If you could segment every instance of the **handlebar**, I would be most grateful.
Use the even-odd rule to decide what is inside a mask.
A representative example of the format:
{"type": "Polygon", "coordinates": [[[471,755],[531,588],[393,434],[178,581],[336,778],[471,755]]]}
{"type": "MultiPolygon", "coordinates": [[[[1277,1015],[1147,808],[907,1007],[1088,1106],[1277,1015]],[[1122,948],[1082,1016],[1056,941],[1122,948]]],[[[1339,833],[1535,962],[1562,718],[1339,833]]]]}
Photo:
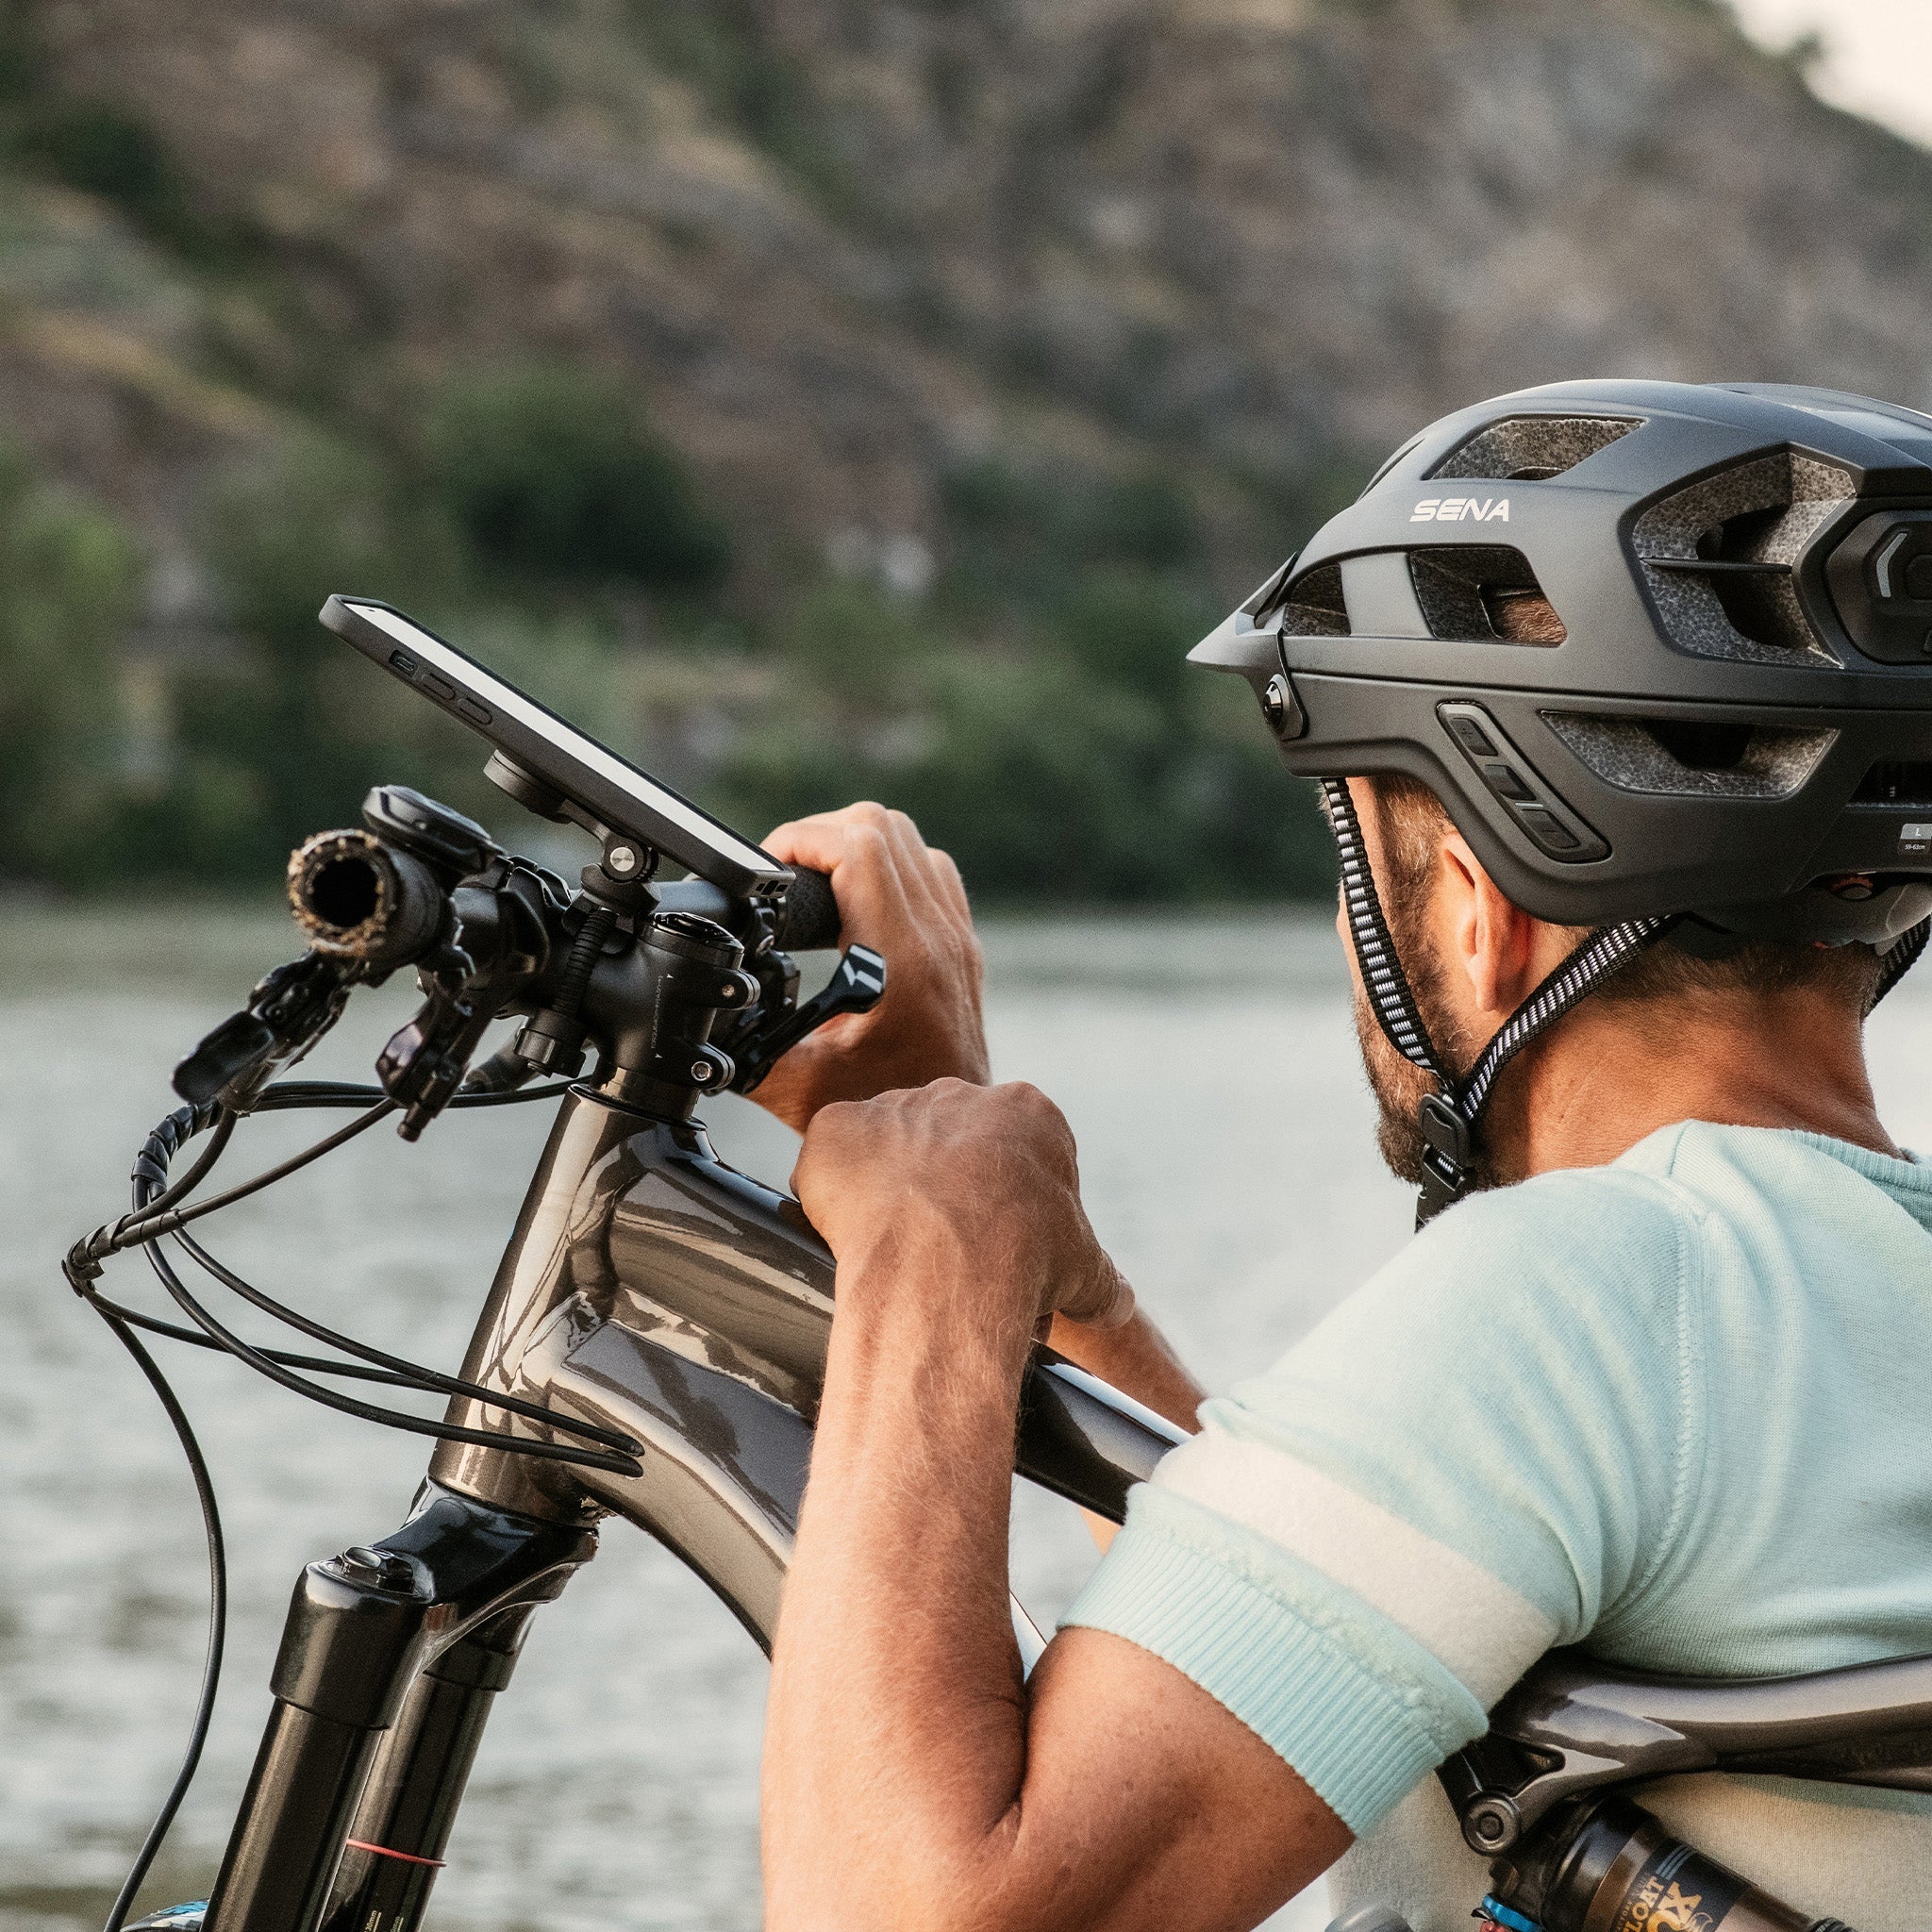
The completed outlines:
{"type": "MultiPolygon", "coordinates": [[[[292,913],[315,950],[335,958],[358,961],[377,971],[419,960],[438,938],[446,892],[428,867],[409,853],[361,829],[318,833],[291,855],[287,889],[292,913]]],[[[840,942],[841,916],[828,875],[799,868],[775,916],[774,942],[787,952],[830,949],[840,942]]],[[[692,878],[658,887],[653,895],[662,911],[691,913],[739,932],[751,908],[706,881],[692,878]]]]}
{"type": "Polygon", "coordinates": [[[386,970],[420,959],[440,938],[446,917],[447,892],[442,881],[419,858],[359,828],[316,834],[291,854],[288,871],[288,894],[292,913],[315,951],[336,959],[359,961],[372,970],[386,970]]]}
{"type": "Polygon", "coordinates": [[[575,1079],[591,1054],[602,1091],[621,1103],[672,1118],[687,1117],[699,1093],[752,1091],[790,1046],[837,1013],[869,1011],[884,991],[885,961],[863,946],[848,947],[827,985],[802,1004],[792,951],[833,947],[840,941],[840,911],[827,875],[799,869],[774,896],[736,894],[699,877],[652,887],[635,848],[608,842],[603,864],[585,868],[578,892],[551,872],[504,852],[479,824],[406,787],[377,786],[364,802],[362,827],[315,834],[291,857],[287,891],[310,951],[262,980],[244,1009],[213,1032],[177,1070],[175,1085],[184,1097],[246,1110],[276,1068],[301,1057],[336,1021],[351,990],[413,965],[425,1003],[377,1058],[381,1090],[403,1109],[399,1131],[413,1140],[458,1091],[510,1091],[539,1074],[575,1079]],[[491,1022],[511,1015],[524,1021],[516,1039],[477,1068],[471,1063],[491,1022]]]}
{"type": "Polygon", "coordinates": [[[780,911],[776,940],[777,946],[789,950],[807,951],[832,948],[839,943],[841,921],[829,875],[806,869],[796,869],[780,911]]]}

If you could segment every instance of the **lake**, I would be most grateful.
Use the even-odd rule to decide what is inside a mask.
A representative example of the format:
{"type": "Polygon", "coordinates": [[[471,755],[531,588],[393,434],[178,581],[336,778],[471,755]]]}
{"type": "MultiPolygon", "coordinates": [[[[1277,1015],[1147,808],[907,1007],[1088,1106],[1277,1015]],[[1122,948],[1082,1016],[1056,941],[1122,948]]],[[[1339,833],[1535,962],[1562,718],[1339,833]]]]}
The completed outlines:
{"type": "MultiPolygon", "coordinates": [[[[7,1400],[0,1413],[0,1530],[10,1557],[0,1576],[0,1932],[66,1932],[99,1922],[176,1761],[194,1694],[203,1635],[205,1572],[193,1499],[171,1432],[131,1363],[64,1286],[57,1257],[76,1236],[126,1208],[129,1157],[172,1101],[168,1070],[264,968],[297,951],[287,922],[239,911],[57,912],[0,905],[0,1165],[10,1226],[0,1270],[7,1400]]],[[[1377,1166],[1333,928],[1315,914],[1272,919],[1153,917],[995,923],[988,929],[990,1024],[996,1074],[1040,1084],[1073,1120],[1091,1218],[1143,1299],[1211,1388],[1267,1363],[1406,1239],[1411,1201],[1377,1166]]],[[[560,1602],[544,1609],[484,1743],[430,1921],[462,1932],[747,1932],[758,1924],[756,1775],[766,1666],[734,1622],[666,1552],[619,1526],[560,1602]]],[[[541,1107],[445,1118],[414,1148],[380,1129],[217,1223],[216,1253],[279,1297],[389,1349],[455,1368],[547,1125],[541,1107]]],[[[155,1904],[206,1892],[267,1709],[266,1677],[292,1581],[303,1563],[395,1526],[421,1474],[426,1444],[316,1409],[225,1361],[159,1342],[214,1468],[229,1536],[233,1603],[228,1662],[208,1754],[149,1896],[155,1904]]],[[[1907,985],[1873,1022],[1874,1065],[1894,1134],[1932,1144],[1932,977],[1907,985]]],[[[1095,1558],[1074,1511],[1021,1485],[1014,1516],[1014,1584],[1042,1624],[1070,1600],[1095,1558]]],[[[361,995],[307,1072],[359,1078],[410,1001],[397,986],[361,995]]],[[[726,1099],[705,1109],[727,1159],[782,1182],[795,1142],[748,1103],[726,1099]]],[[[313,1136],[313,1116],[250,1124],[230,1158],[238,1174],[313,1136]]],[[[153,1307],[156,1291],[136,1257],[110,1266],[108,1289],[153,1307]]],[[[1312,1896],[1274,1922],[1306,1932],[1327,1917],[1312,1896]]]]}

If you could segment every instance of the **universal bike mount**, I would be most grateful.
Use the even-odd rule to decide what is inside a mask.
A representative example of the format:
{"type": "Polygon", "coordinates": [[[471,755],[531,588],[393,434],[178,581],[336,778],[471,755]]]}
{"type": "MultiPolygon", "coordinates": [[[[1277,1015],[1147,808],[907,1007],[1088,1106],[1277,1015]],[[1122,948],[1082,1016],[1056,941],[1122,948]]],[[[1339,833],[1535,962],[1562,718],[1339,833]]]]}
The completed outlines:
{"type": "MultiPolygon", "coordinates": [[[[446,1108],[510,1097],[539,1072],[565,1076],[558,1115],[458,1379],[416,1369],[411,1386],[452,1392],[427,1476],[401,1529],[308,1566],[298,1582],[272,1681],[273,1709],[210,1898],[142,1923],[182,1932],[411,1932],[421,1920],[491,1706],[509,1679],[530,1618],[594,1552],[600,1523],[622,1518],[675,1550],[769,1650],[805,1486],[833,1308],[833,1260],[793,1199],[723,1164],[693,1112],[704,1093],[753,1087],[784,1049],[835,1013],[867,1009],[884,991],[886,962],[852,946],[823,993],[803,1005],[788,947],[836,944],[838,915],[825,881],[782,865],[399,613],[371,600],[331,598],[323,622],[491,742],[490,775],[528,808],[590,830],[603,854],[577,889],[501,849],[470,820],[399,786],[372,791],[359,827],[312,838],[291,860],[290,897],[311,943],[181,1064],[175,1083],[190,1106],[157,1131],[137,1168],[137,1210],[75,1246],[68,1277],[114,1319],[161,1325],[100,1301],[92,1285],[109,1253],[179,1237],[195,1174],[164,1194],[167,1160],[190,1136],[271,1104],[377,1105],[412,1140],[446,1108]],[[352,989],[414,966],[425,1005],[378,1059],[381,1091],[270,1084],[338,1018],[352,989]],[[486,1027],[503,1014],[523,1020],[514,1045],[472,1067],[486,1027]],[[689,880],[654,884],[662,860],[687,867],[689,880]]],[[[1627,1799],[1630,1787],[1665,1773],[1728,1768],[1932,1790],[1932,1658],[1747,1686],[1637,1681],[1557,1654],[1498,1707],[1490,1733],[1441,1773],[1471,1845],[1494,1860],[1491,1920],[1518,1932],[1614,1932],[1654,1922],[1653,1874],[1707,1870],[1732,1885],[1724,1932],[1786,1932],[1813,1924],[1671,1840],[1627,1799]]],[[[1015,1467],[1031,1480],[1113,1521],[1181,1431],[1043,1348],[1024,1381],[1015,1467]]],[[[1015,1639],[1028,1666],[1043,1641],[1016,1604],[1015,1639]]],[[[232,1348],[285,1381],[296,1357],[232,1348]]]]}

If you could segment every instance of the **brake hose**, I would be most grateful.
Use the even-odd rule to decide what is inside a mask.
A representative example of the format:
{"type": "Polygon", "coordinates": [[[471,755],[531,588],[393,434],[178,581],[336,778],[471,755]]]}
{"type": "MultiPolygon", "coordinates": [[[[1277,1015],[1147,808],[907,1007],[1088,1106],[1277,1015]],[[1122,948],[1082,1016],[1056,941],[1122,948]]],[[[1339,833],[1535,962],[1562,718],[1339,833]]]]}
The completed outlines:
{"type": "MultiPolygon", "coordinates": [[[[359,1109],[357,1120],[224,1193],[185,1205],[225,1153],[241,1118],[213,1103],[179,1108],[153,1129],[134,1160],[130,1211],[74,1245],[62,1270],[76,1294],[98,1313],[151,1385],[181,1445],[200,1507],[210,1569],[208,1640],[192,1729],[179,1767],[108,1913],[103,1932],[120,1932],[184,1800],[203,1756],[220,1680],[227,1614],[226,1546],[207,1459],[178,1397],[136,1329],[232,1355],[270,1379],[332,1409],[402,1430],[625,1474],[636,1474],[639,1445],[628,1436],[562,1415],[545,1407],[389,1355],[289,1308],[234,1274],[183,1230],[189,1223],[260,1191],[360,1134],[396,1109],[381,1090],[344,1083],[287,1081],[257,1096],[253,1112],[312,1108],[359,1109]],[[596,1447],[537,1441],[431,1420],[361,1402],[318,1386],[296,1369],[458,1397],[579,1437],[596,1447]],[[217,1321],[187,1289],[158,1246],[169,1236],[209,1276],[287,1326],[359,1359],[345,1362],[254,1347],[217,1321]],[[144,1249],[159,1281],[195,1327],[183,1327],[113,1302],[97,1288],[106,1259],[136,1246],[144,1249]],[[172,1160],[191,1139],[211,1128],[209,1142],[183,1176],[168,1183],[172,1160]]],[[[459,1108],[518,1104],[560,1096],[568,1082],[513,1091],[458,1093],[450,1104],[459,1108]]]]}

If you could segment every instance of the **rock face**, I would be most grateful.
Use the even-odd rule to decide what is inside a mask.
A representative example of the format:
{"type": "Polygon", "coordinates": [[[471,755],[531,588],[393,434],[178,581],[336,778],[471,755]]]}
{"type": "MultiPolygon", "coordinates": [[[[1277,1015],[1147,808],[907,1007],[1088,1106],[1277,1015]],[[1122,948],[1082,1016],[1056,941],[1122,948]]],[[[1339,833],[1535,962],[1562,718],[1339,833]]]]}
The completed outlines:
{"type": "MultiPolygon", "coordinates": [[[[1587,373],[1807,380],[1932,403],[1932,156],[1817,103],[1791,66],[1749,49],[1723,11],[1697,0],[44,0],[28,7],[55,88],[138,118],[160,137],[198,210],[244,239],[253,272],[189,278],[197,325],[133,303],[104,318],[97,288],[36,285],[17,307],[0,387],[67,462],[88,467],[102,414],[138,391],[145,478],[113,484],[165,524],[172,475],[197,449],[255,435],[259,408],[321,407],[381,426],[448,365],[541,349],[627,371],[732,517],[752,569],[803,547],[942,543],[944,475],[962,458],[1007,450],[1106,471],[1160,463],[1226,508],[1225,572],[1266,561],[1292,510],[1437,413],[1484,393],[1587,373]]],[[[167,243],[116,242],[156,294],[177,284],[167,243]]]]}

